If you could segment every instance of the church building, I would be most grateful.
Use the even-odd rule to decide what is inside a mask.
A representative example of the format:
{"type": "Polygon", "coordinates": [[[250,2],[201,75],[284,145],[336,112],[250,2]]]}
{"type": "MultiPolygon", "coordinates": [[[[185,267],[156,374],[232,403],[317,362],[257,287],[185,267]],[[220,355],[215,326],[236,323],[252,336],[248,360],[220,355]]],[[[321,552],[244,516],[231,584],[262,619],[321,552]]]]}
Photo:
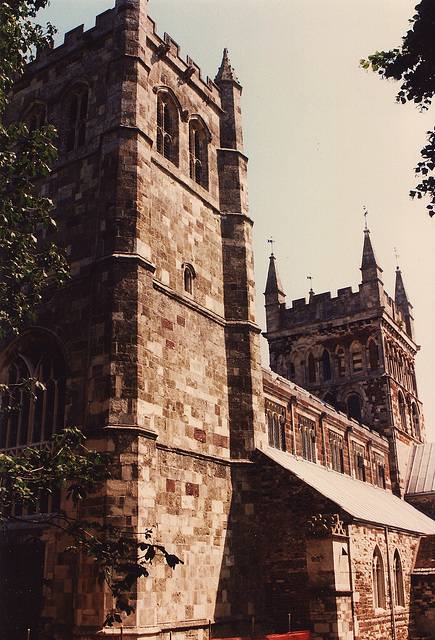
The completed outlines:
{"type": "MultiPolygon", "coordinates": [[[[201,640],[282,634],[287,640],[403,640],[435,637],[432,548],[435,534],[434,477],[414,371],[415,343],[412,309],[398,268],[394,301],[386,293],[368,229],[364,233],[361,285],[356,293],[349,288],[296,301],[287,307],[275,257],[271,256],[265,294],[270,370],[260,366],[260,330],[256,318],[252,239],[241,116],[241,86],[225,49],[215,79],[205,78],[192,58],[181,58],[179,45],[167,34],[159,36],[145,0],[116,0],[115,7],[97,16],[95,26],[84,33],[83,25],[67,33],[58,48],[41,51],[15,86],[8,118],[36,126],[51,122],[58,130],[58,158],[39,191],[53,200],[57,229],[49,238],[66,249],[72,277],[62,289],[48,282],[33,325],[0,346],[0,377],[7,384],[29,376],[43,383],[34,403],[22,403],[21,412],[1,416],[0,451],[15,455],[28,446],[45,446],[52,435],[66,425],[81,427],[91,447],[111,453],[114,468],[102,491],[80,505],[77,516],[103,519],[138,538],[151,526],[154,540],[183,561],[174,571],[156,559],[147,578],[140,578],[129,597],[135,611],[123,619],[122,629],[102,627],[112,603],[111,594],[97,583],[92,565],[65,552],[68,540],[56,538],[50,529],[26,524],[23,512],[20,525],[4,527],[0,535],[0,640],[42,639],[38,620],[46,619],[56,640],[89,640],[122,634],[133,640],[201,640]]],[[[43,507],[49,514],[67,503],[62,495],[43,507]]]]}

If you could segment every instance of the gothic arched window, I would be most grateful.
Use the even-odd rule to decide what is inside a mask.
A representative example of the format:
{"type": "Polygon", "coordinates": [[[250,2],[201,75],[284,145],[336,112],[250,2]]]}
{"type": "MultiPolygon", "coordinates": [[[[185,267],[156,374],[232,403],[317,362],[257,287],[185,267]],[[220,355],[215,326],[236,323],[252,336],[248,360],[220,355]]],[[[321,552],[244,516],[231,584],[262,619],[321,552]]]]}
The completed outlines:
{"type": "Polygon", "coordinates": [[[23,118],[24,123],[28,126],[29,131],[33,131],[38,130],[45,126],[46,122],[46,108],[44,104],[39,102],[34,104],[30,107],[26,113],[23,118]]]}
{"type": "Polygon", "coordinates": [[[178,167],[178,162],[179,152],[178,147],[179,127],[178,110],[176,105],[169,93],[163,92],[159,92],[157,99],[157,151],[178,167]]]}
{"type": "Polygon", "coordinates": [[[67,119],[66,126],[66,138],[65,151],[69,152],[84,146],[86,139],[86,131],[88,112],[88,87],[84,84],[78,84],[68,93],[66,112],[67,119]]]}
{"type": "Polygon", "coordinates": [[[374,607],[375,609],[379,608],[386,609],[385,586],[385,578],[383,560],[379,549],[377,546],[373,554],[372,567],[373,598],[374,607]]]}
{"type": "Polygon", "coordinates": [[[394,590],[395,596],[395,602],[396,606],[405,606],[405,598],[403,578],[402,564],[398,550],[396,549],[394,554],[393,563],[394,590]]]}
{"type": "Polygon", "coordinates": [[[190,176],[193,180],[207,190],[209,185],[208,164],[208,136],[204,125],[197,119],[192,119],[189,124],[189,147],[190,169],[190,176]]]}
{"type": "Polygon", "coordinates": [[[404,431],[407,431],[406,405],[405,402],[404,397],[401,391],[399,391],[398,394],[398,398],[399,410],[401,426],[404,431]]]}
{"type": "Polygon", "coordinates": [[[310,352],[308,356],[308,382],[313,383],[317,382],[316,381],[316,368],[314,356],[312,352],[310,352]]]}
{"type": "Polygon", "coordinates": [[[352,418],[361,423],[362,421],[361,400],[358,394],[352,394],[348,396],[346,401],[347,405],[347,414],[348,418],[352,418]]]}
{"type": "Polygon", "coordinates": [[[370,367],[371,371],[377,371],[379,367],[379,356],[378,347],[374,340],[370,340],[368,349],[369,353],[369,357],[370,367]]]}
{"type": "Polygon", "coordinates": [[[330,380],[332,376],[330,356],[328,350],[324,349],[322,356],[323,380],[330,380]]]}
{"type": "Polygon", "coordinates": [[[65,369],[63,357],[58,349],[44,341],[38,342],[34,341],[27,344],[16,354],[3,373],[3,379],[8,387],[8,392],[3,395],[0,423],[0,449],[17,449],[21,447],[40,444],[48,441],[52,435],[64,426],[65,394],[65,369]]]}
{"type": "Polygon", "coordinates": [[[417,439],[421,439],[421,436],[420,423],[418,410],[415,402],[412,402],[411,407],[412,424],[413,428],[413,434],[417,439]]]}

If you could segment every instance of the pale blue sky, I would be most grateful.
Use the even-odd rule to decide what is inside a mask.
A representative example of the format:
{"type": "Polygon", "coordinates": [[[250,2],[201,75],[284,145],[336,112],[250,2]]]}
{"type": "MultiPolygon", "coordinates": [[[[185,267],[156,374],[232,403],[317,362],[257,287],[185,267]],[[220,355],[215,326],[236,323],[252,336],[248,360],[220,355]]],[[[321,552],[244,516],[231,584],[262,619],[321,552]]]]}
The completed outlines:
{"type": "MultiPolygon", "coordinates": [[[[414,308],[417,341],[422,347],[417,359],[418,392],[424,403],[429,438],[435,440],[435,395],[432,389],[432,364],[435,360],[434,314],[435,270],[434,248],[435,221],[426,216],[426,201],[412,202],[407,193],[416,183],[413,172],[428,129],[435,125],[435,109],[421,115],[412,105],[400,106],[393,99],[399,87],[359,68],[359,60],[378,49],[389,49],[398,46],[414,12],[415,0],[237,0],[149,0],[149,11],[161,36],[166,30],[181,47],[182,56],[189,55],[202,68],[203,74],[214,78],[224,47],[228,47],[231,61],[243,88],[243,110],[245,151],[249,158],[249,187],[251,214],[255,222],[254,233],[259,325],[264,329],[263,294],[269,256],[268,236],[276,238],[275,253],[288,303],[309,293],[308,275],[312,275],[316,294],[352,285],[354,291],[359,283],[364,221],[363,205],[369,210],[368,223],[379,262],[384,271],[384,284],[389,294],[394,296],[395,246],[407,291],[414,308]]],[[[114,5],[114,0],[53,0],[44,14],[63,32],[85,22],[85,28],[93,27],[95,15],[114,5]]],[[[268,364],[264,347],[264,364],[268,364]]]]}

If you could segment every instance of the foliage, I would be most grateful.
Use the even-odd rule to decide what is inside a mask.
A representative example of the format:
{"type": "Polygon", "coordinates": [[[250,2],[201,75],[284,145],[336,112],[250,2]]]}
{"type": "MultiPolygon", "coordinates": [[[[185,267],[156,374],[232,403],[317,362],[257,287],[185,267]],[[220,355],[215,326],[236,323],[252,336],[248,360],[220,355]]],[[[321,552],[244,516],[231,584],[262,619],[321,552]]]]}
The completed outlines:
{"type": "Polygon", "coordinates": [[[85,554],[98,568],[98,583],[106,584],[112,593],[114,605],[106,617],[105,624],[109,626],[122,622],[121,614],[129,615],[133,610],[127,596],[138,579],[149,575],[149,567],[158,552],[172,569],[182,561],[176,556],[168,553],[164,547],[151,542],[151,530],[146,530],[141,536],[134,536],[115,527],[96,521],[75,518],[69,511],[62,510],[46,514],[38,513],[40,506],[46,502],[46,498],[59,489],[65,489],[67,498],[75,505],[97,490],[100,483],[107,479],[110,460],[107,455],[85,447],[85,439],[81,431],[70,427],[52,438],[51,446],[43,449],[26,448],[21,454],[14,456],[0,453],[0,520],[3,527],[22,522],[43,524],[69,539],[68,552],[85,554]],[[20,516],[14,515],[17,506],[23,507],[32,515],[20,516]]]}
{"type": "MultiPolygon", "coordinates": [[[[404,104],[408,101],[412,101],[422,109],[429,109],[435,90],[435,3],[431,0],[422,0],[415,8],[417,13],[409,20],[411,27],[403,39],[401,47],[388,51],[377,52],[361,62],[361,66],[366,69],[370,68],[385,78],[403,82],[396,97],[397,101],[404,104]]],[[[426,145],[421,152],[423,160],[419,162],[415,170],[417,176],[422,176],[422,181],[410,193],[411,197],[422,198],[424,194],[430,197],[430,203],[427,207],[428,211],[432,217],[435,213],[435,177],[433,173],[435,166],[435,130],[427,132],[428,140],[426,145]]]]}
{"type": "Polygon", "coordinates": [[[47,234],[55,228],[56,224],[50,212],[52,203],[49,199],[38,194],[37,185],[39,179],[48,175],[50,164],[57,158],[54,143],[56,132],[53,126],[44,126],[30,131],[29,125],[23,122],[8,123],[7,109],[12,85],[24,71],[25,65],[33,59],[36,48],[51,46],[55,29],[49,23],[45,29],[34,22],[37,11],[47,4],[47,0],[8,0],[0,3],[0,339],[10,333],[17,334],[22,326],[33,319],[32,306],[39,301],[48,276],[52,276],[57,283],[65,282],[68,273],[64,253],[54,243],[36,239],[43,229],[47,234]]]}

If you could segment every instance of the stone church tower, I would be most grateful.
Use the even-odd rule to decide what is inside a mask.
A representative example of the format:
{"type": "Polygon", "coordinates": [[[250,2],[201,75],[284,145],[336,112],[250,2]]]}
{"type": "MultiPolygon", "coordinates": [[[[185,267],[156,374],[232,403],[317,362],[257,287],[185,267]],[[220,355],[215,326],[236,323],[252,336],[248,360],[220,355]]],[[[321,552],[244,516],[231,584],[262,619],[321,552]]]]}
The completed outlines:
{"type": "MultiPolygon", "coordinates": [[[[242,90],[225,51],[215,82],[204,78],[192,59],[181,60],[178,46],[167,34],[161,39],[147,13],[147,0],[117,0],[114,8],[97,16],[95,27],[83,34],[83,25],[66,34],[64,44],[53,50],[41,52],[14,89],[11,117],[53,123],[59,132],[59,157],[42,191],[54,201],[58,229],[50,238],[66,248],[72,276],[64,290],[48,286],[34,326],[3,349],[1,364],[5,380],[25,370],[48,384],[34,411],[42,427],[38,430],[29,416],[20,415],[20,424],[4,418],[2,429],[2,449],[12,452],[46,441],[58,423],[82,428],[94,446],[112,453],[115,468],[102,496],[87,507],[98,516],[135,534],[152,527],[156,539],[185,562],[173,574],[167,566],[156,566],[153,588],[138,586],[135,611],[126,623],[134,637],[186,628],[198,638],[211,622],[250,615],[255,585],[250,566],[243,568],[238,545],[245,534],[228,526],[244,503],[232,504],[233,487],[241,481],[254,447],[262,448],[266,440],[259,347],[259,329],[256,323],[251,221],[249,217],[240,103],[242,90]]],[[[77,582],[74,568],[66,565],[61,546],[43,535],[42,570],[47,578],[44,588],[45,616],[51,616],[82,638],[99,629],[112,602],[84,571],[77,582]]],[[[30,626],[24,601],[10,629],[21,616],[23,628],[30,626]]],[[[21,561],[18,535],[12,565],[21,561]]]]}
{"type": "Polygon", "coordinates": [[[402,279],[401,271],[397,268],[394,300],[384,291],[381,270],[372,245],[369,229],[365,229],[361,269],[362,281],[357,292],[352,292],[351,287],[338,290],[338,296],[333,298],[329,292],[316,295],[311,291],[308,303],[303,299],[293,301],[291,308],[286,307],[285,296],[278,272],[275,257],[271,255],[265,294],[267,332],[272,370],[306,388],[329,404],[388,438],[390,443],[390,469],[394,490],[399,496],[403,494],[410,448],[423,440],[423,420],[422,407],[417,394],[414,360],[418,347],[415,342],[412,311],[402,279]]]}

